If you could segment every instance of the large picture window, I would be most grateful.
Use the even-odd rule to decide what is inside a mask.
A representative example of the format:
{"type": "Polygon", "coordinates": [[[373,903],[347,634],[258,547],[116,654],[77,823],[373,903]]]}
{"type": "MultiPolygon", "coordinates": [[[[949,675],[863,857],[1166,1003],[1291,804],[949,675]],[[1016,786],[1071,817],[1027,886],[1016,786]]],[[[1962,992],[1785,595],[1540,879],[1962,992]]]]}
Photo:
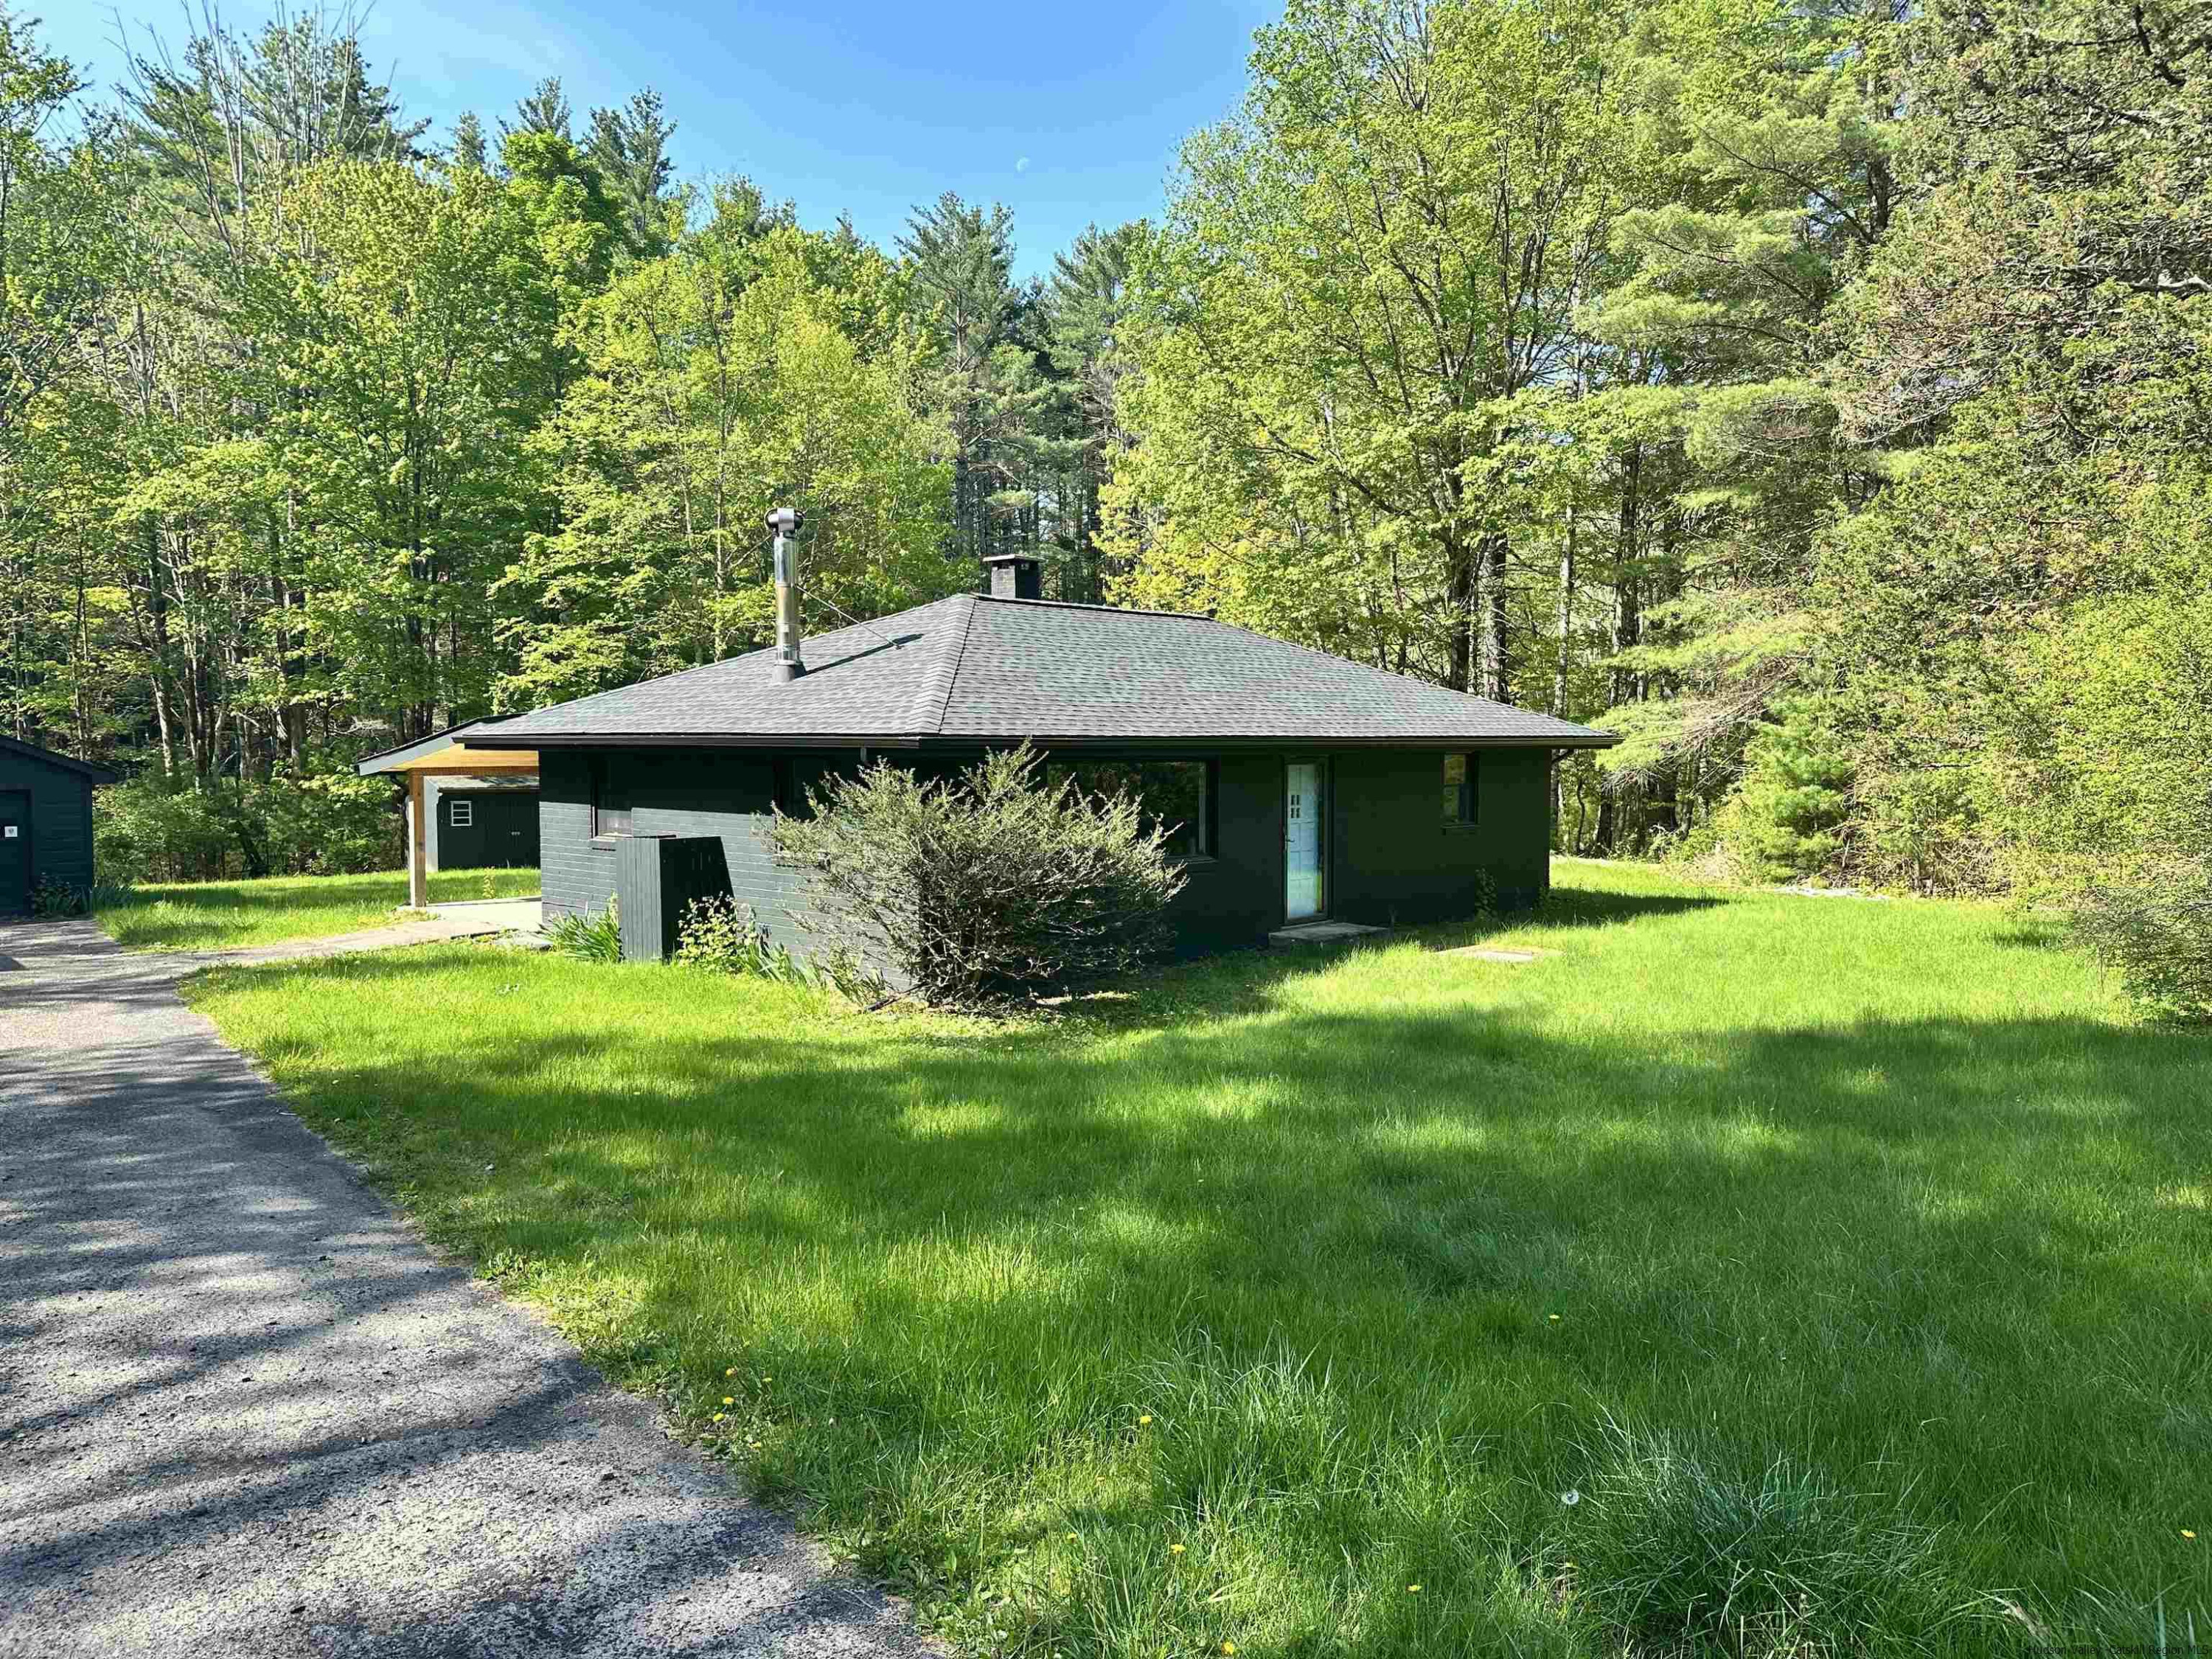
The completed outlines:
{"type": "Polygon", "coordinates": [[[1099,760],[1048,762],[1047,775],[1051,781],[1071,778],[1080,791],[1094,799],[1124,792],[1139,799],[1145,827],[1166,826],[1165,849],[1170,856],[1189,859],[1214,855],[1213,767],[1208,761],[1099,760]]]}
{"type": "Polygon", "coordinates": [[[1480,799],[1478,757],[1471,753],[1451,753],[1443,757],[1443,818],[1447,824],[1473,824],[1479,822],[1480,799]]]}
{"type": "Polygon", "coordinates": [[[594,837],[607,837],[632,834],[633,815],[629,791],[619,781],[611,777],[608,761],[598,758],[592,763],[592,833],[594,837]]]}

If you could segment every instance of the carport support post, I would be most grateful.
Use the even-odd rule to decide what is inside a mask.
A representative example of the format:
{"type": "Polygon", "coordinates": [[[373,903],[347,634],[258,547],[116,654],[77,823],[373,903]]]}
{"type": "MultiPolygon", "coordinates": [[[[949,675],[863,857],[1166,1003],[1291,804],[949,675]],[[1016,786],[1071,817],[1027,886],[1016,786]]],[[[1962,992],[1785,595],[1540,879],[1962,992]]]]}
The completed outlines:
{"type": "Polygon", "coordinates": [[[422,773],[409,773],[409,840],[408,860],[410,907],[417,909],[428,908],[426,860],[425,787],[422,773]]]}

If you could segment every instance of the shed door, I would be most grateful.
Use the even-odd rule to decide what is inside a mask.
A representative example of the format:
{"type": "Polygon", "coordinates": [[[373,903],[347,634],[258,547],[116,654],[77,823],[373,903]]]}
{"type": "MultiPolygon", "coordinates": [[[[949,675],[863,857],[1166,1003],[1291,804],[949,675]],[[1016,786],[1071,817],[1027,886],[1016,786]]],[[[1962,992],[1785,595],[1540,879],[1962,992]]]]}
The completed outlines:
{"type": "Polygon", "coordinates": [[[487,865],[482,798],[471,793],[441,792],[437,810],[438,860],[441,870],[462,870],[479,868],[487,865]]]}
{"type": "Polygon", "coordinates": [[[1318,762],[1289,762],[1285,772],[1285,915],[1293,921],[1322,915],[1324,903],[1322,768],[1318,762]]]}
{"type": "Polygon", "coordinates": [[[478,810],[484,817],[486,830],[485,855],[488,863],[504,868],[535,867],[538,862],[538,798],[536,792],[511,791],[485,797],[478,810]]]}
{"type": "Polygon", "coordinates": [[[30,796],[26,791],[0,791],[0,915],[27,913],[30,908],[30,869],[31,838],[30,796]]]}

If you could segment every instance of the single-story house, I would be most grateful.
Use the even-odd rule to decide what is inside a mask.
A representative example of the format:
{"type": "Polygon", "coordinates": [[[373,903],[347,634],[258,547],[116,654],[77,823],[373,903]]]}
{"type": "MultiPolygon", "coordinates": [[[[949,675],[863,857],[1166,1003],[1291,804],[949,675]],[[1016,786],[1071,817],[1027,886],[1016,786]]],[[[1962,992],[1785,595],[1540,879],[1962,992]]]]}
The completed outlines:
{"type": "Polygon", "coordinates": [[[1553,751],[1611,744],[1611,735],[1273,639],[1201,616],[1044,601],[1034,561],[999,559],[987,593],[963,593],[804,641],[737,657],[484,725],[471,741],[535,751],[540,772],[540,860],[546,917],[598,911],[617,890],[617,849],[628,836],[719,837],[729,887],[771,933],[800,945],[788,922],[810,901],[800,876],[772,856],[766,834],[774,813],[805,811],[808,788],[882,757],[934,776],[952,774],[988,750],[1029,741],[1087,788],[1132,786],[1164,824],[1189,874],[1172,912],[1184,953],[1261,944],[1282,929],[1324,919],[1383,926],[1471,915],[1487,887],[1505,904],[1531,903],[1547,885],[1553,751]]]}
{"type": "Polygon", "coordinates": [[[0,736],[0,916],[29,913],[35,889],[43,884],[82,895],[95,884],[92,796],[94,787],[117,782],[116,775],[106,769],[27,743],[0,736]]]}

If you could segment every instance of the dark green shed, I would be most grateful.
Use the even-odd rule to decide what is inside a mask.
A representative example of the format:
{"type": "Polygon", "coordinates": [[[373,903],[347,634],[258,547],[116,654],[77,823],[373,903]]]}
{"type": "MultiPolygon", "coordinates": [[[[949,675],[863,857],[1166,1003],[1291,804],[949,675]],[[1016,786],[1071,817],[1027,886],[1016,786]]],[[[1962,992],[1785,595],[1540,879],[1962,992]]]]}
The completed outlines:
{"type": "Polygon", "coordinates": [[[0,736],[0,915],[28,914],[35,890],[48,885],[82,895],[94,884],[92,791],[95,786],[116,782],[115,775],[106,769],[33,744],[0,736]]]}

